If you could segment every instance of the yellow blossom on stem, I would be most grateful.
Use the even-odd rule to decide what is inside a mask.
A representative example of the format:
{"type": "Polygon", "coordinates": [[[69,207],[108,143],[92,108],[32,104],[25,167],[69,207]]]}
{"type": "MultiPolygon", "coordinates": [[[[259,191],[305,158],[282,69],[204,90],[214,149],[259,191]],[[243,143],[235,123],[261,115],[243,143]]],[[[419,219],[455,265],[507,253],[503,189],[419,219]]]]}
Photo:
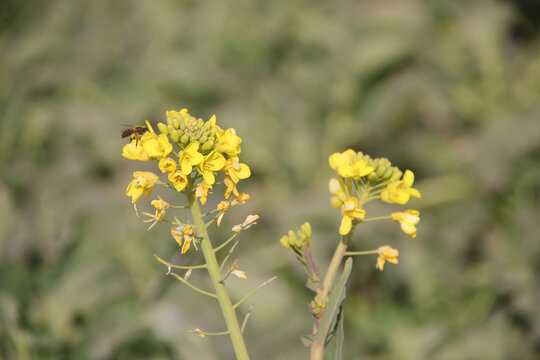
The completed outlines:
{"type": "Polygon", "coordinates": [[[166,173],[171,173],[175,171],[177,166],[176,162],[173,159],[169,158],[161,158],[158,163],[159,168],[163,173],[168,172],[166,173]]]}
{"type": "Polygon", "coordinates": [[[329,156],[329,164],[332,169],[339,173],[339,169],[344,166],[349,165],[351,165],[353,161],[356,156],[356,152],[352,149],[348,149],[342,153],[335,153],[329,156]]]}
{"type": "Polygon", "coordinates": [[[349,198],[350,190],[350,181],[349,184],[349,188],[345,187],[342,181],[335,178],[331,178],[329,182],[329,190],[331,194],[336,195],[330,199],[331,203],[334,208],[340,208],[345,202],[349,198]]]}
{"type": "Polygon", "coordinates": [[[188,251],[195,236],[195,232],[191,224],[186,226],[177,226],[171,228],[171,233],[176,242],[181,246],[181,255],[188,251]]]}
{"type": "Polygon", "coordinates": [[[238,158],[231,158],[227,160],[227,161],[224,167],[224,172],[230,176],[234,183],[238,183],[241,179],[245,179],[249,177],[251,173],[249,166],[243,163],[239,163],[238,158]]]}
{"type": "Polygon", "coordinates": [[[231,204],[230,202],[226,201],[222,201],[218,204],[217,208],[220,212],[217,219],[217,222],[218,228],[221,224],[221,222],[225,212],[229,211],[231,204]]]}
{"type": "Polygon", "coordinates": [[[232,207],[233,206],[237,205],[241,205],[245,203],[250,199],[250,195],[246,193],[240,193],[239,195],[234,198],[231,202],[232,207]]]}
{"type": "Polygon", "coordinates": [[[204,157],[203,161],[199,164],[197,166],[198,171],[202,174],[204,179],[207,184],[212,185],[215,183],[215,177],[214,172],[221,170],[225,166],[226,161],[223,155],[218,152],[214,150],[204,157]]]}
{"type": "Polygon", "coordinates": [[[168,177],[170,182],[172,183],[176,190],[180,192],[181,191],[187,186],[187,177],[180,170],[176,170],[173,172],[169,173],[168,177]]]}
{"type": "Polygon", "coordinates": [[[133,160],[148,161],[152,158],[146,153],[140,141],[134,139],[128,144],[123,147],[122,156],[128,159],[133,160]]]}
{"type": "Polygon", "coordinates": [[[233,193],[237,196],[239,195],[239,193],[237,189],[236,184],[231,178],[230,176],[226,176],[224,180],[224,183],[227,187],[227,189],[225,193],[225,197],[227,200],[230,196],[232,192],[233,193]]]}
{"type": "Polygon", "coordinates": [[[171,152],[173,148],[165,134],[156,135],[156,134],[148,121],[145,122],[149,130],[141,137],[140,141],[144,149],[149,156],[153,158],[160,158],[165,157],[171,152]]]}
{"type": "Polygon", "coordinates": [[[206,203],[209,192],[212,188],[212,185],[208,185],[205,181],[203,181],[195,186],[195,197],[199,198],[202,205],[203,204],[204,205],[206,203]]]}
{"type": "Polygon", "coordinates": [[[179,155],[179,164],[180,162],[182,172],[186,175],[190,174],[192,170],[192,166],[200,164],[203,160],[203,155],[198,152],[199,146],[199,142],[193,142],[188,145],[179,155]]]}
{"type": "Polygon", "coordinates": [[[170,204],[159,197],[158,196],[158,200],[153,200],[150,204],[156,208],[155,219],[158,220],[162,218],[166,211],[170,208],[170,204]]]}
{"type": "Polygon", "coordinates": [[[355,151],[349,149],[342,153],[336,153],[332,154],[329,158],[329,163],[330,167],[338,173],[340,177],[345,178],[353,178],[358,179],[361,177],[366,176],[373,172],[375,168],[368,166],[367,161],[360,157],[355,151]]]}
{"type": "Polygon", "coordinates": [[[135,203],[144,193],[147,199],[151,194],[154,186],[157,181],[158,181],[159,177],[155,174],[151,172],[142,172],[138,171],[133,174],[134,178],[127,187],[126,191],[126,195],[132,197],[132,203],[135,203]]]}
{"type": "Polygon", "coordinates": [[[389,246],[385,245],[378,248],[377,251],[379,255],[378,260],[377,258],[376,268],[381,271],[383,271],[385,262],[387,261],[391,263],[396,264],[398,263],[398,259],[399,253],[397,249],[392,248],[389,246]]]}
{"type": "Polygon", "coordinates": [[[339,231],[340,235],[346,235],[351,231],[353,219],[358,219],[356,218],[364,219],[366,211],[358,208],[358,199],[354,197],[351,197],[347,199],[342,207],[342,216],[343,216],[339,231]]]}
{"type": "Polygon", "coordinates": [[[417,198],[421,198],[420,192],[416,189],[412,187],[414,180],[414,174],[411,170],[406,170],[401,180],[388,184],[381,193],[381,199],[388,203],[405,204],[412,197],[417,198]]]}
{"type": "Polygon", "coordinates": [[[400,223],[400,226],[403,232],[409,235],[415,239],[417,232],[415,225],[419,223],[420,219],[419,215],[420,213],[419,211],[410,209],[403,212],[395,212],[391,214],[391,218],[395,221],[400,223]]]}
{"type": "Polygon", "coordinates": [[[235,157],[240,154],[241,150],[240,144],[242,143],[242,139],[236,135],[236,129],[230,128],[224,131],[220,128],[216,133],[216,143],[215,148],[218,152],[222,153],[226,153],[230,158],[235,157]]]}

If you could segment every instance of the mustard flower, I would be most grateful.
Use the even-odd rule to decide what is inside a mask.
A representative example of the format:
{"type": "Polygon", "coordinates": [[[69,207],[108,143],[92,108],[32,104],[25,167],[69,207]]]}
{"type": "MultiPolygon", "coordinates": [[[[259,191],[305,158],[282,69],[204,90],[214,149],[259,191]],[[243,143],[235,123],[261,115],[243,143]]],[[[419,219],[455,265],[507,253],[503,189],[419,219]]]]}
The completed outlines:
{"type": "Polygon", "coordinates": [[[197,165],[198,171],[202,174],[204,179],[207,184],[212,185],[215,183],[215,179],[214,172],[221,170],[224,166],[226,162],[224,156],[216,151],[214,150],[204,157],[203,161],[197,165]]]}
{"type": "Polygon", "coordinates": [[[353,219],[358,219],[356,218],[364,219],[366,211],[358,208],[358,199],[354,197],[349,197],[345,202],[342,208],[342,214],[343,218],[340,226],[339,233],[342,235],[346,235],[351,231],[353,219]]]}
{"type": "Polygon", "coordinates": [[[134,178],[127,187],[126,191],[126,195],[132,197],[132,203],[135,203],[144,193],[147,199],[151,194],[154,186],[157,181],[158,181],[159,177],[155,174],[151,172],[142,172],[138,171],[133,174],[134,178]]]}
{"type": "Polygon", "coordinates": [[[134,139],[123,147],[122,156],[128,159],[133,160],[148,161],[152,158],[146,153],[140,141],[134,139]]]}
{"type": "Polygon", "coordinates": [[[149,130],[141,137],[140,141],[144,149],[149,156],[153,158],[160,158],[165,157],[171,152],[173,148],[165,134],[156,135],[156,134],[148,121],[145,122],[149,130]]]}
{"type": "Polygon", "coordinates": [[[225,212],[229,211],[231,204],[230,202],[226,201],[222,201],[218,204],[217,208],[220,212],[217,219],[217,226],[219,227],[221,224],[222,219],[225,213],[225,212]]]}
{"type": "Polygon", "coordinates": [[[250,199],[250,195],[246,193],[239,193],[231,202],[231,206],[240,205],[244,204],[245,203],[250,199]]]}
{"type": "MultiPolygon", "coordinates": [[[[225,153],[232,158],[236,157],[240,154],[241,150],[240,144],[242,143],[242,139],[236,135],[235,129],[231,128],[224,131],[216,126],[218,130],[216,133],[216,140],[215,149],[221,153],[225,153]]],[[[213,117],[213,118],[215,122],[215,117],[213,117]]]]}
{"type": "Polygon", "coordinates": [[[223,169],[224,172],[229,175],[233,182],[238,183],[241,179],[245,179],[249,177],[251,173],[249,166],[243,163],[239,163],[238,158],[231,158],[227,160],[227,161],[223,169]]]}
{"type": "Polygon", "coordinates": [[[354,150],[349,149],[342,153],[336,153],[332,154],[329,158],[329,163],[330,167],[338,173],[340,177],[345,178],[353,178],[358,179],[363,176],[367,176],[374,171],[374,167],[368,166],[366,160],[360,157],[361,153],[359,155],[354,150]]]}
{"type": "Polygon", "coordinates": [[[416,210],[410,210],[410,209],[403,212],[395,212],[391,214],[391,218],[395,221],[400,223],[400,226],[403,232],[409,235],[415,239],[417,232],[415,225],[419,223],[420,219],[419,215],[421,213],[416,210]]]}
{"type": "Polygon", "coordinates": [[[186,253],[190,248],[193,240],[195,236],[195,232],[191,224],[186,226],[177,226],[171,228],[171,233],[176,242],[181,246],[181,254],[186,253]]]}
{"type": "Polygon", "coordinates": [[[259,215],[248,215],[248,216],[244,222],[242,224],[236,225],[232,228],[232,231],[239,233],[242,231],[247,229],[253,225],[257,223],[255,222],[259,219],[259,215]]]}
{"type": "Polygon", "coordinates": [[[209,192],[212,188],[212,185],[208,185],[205,181],[202,181],[202,182],[196,185],[195,192],[195,197],[199,198],[202,205],[203,204],[204,205],[206,203],[209,192]]]}
{"type": "Polygon", "coordinates": [[[162,218],[166,211],[170,208],[170,204],[159,197],[158,196],[158,200],[153,200],[150,204],[156,208],[155,219],[158,220],[162,218]]]}
{"type": "Polygon", "coordinates": [[[329,164],[332,169],[339,173],[339,169],[343,166],[352,164],[353,161],[356,156],[356,152],[351,149],[349,149],[342,153],[335,153],[329,156],[329,164]]]}
{"type": "Polygon", "coordinates": [[[187,181],[188,183],[187,177],[180,170],[176,170],[173,172],[169,173],[168,180],[172,183],[176,190],[180,192],[187,186],[187,181]]]}
{"type": "Polygon", "coordinates": [[[421,198],[420,192],[416,189],[412,187],[414,180],[414,174],[411,170],[406,170],[401,180],[388,184],[381,193],[381,199],[386,202],[389,203],[403,204],[407,203],[410,197],[421,198]]]}
{"type": "Polygon", "coordinates": [[[181,169],[184,175],[189,175],[192,170],[192,166],[200,164],[203,160],[203,155],[198,152],[199,146],[199,142],[192,142],[180,153],[179,158],[179,162],[181,166],[181,169]]]}
{"type": "Polygon", "coordinates": [[[381,271],[383,271],[385,262],[387,261],[391,263],[396,264],[398,263],[398,259],[399,253],[397,249],[392,248],[389,246],[385,245],[378,248],[377,251],[379,255],[377,259],[376,268],[381,271]]]}
{"type": "Polygon", "coordinates": [[[163,173],[168,172],[166,173],[171,173],[175,171],[177,166],[176,162],[173,159],[169,158],[161,158],[158,163],[159,168],[163,173]]]}
{"type": "Polygon", "coordinates": [[[230,196],[232,192],[233,193],[237,196],[239,195],[239,193],[237,189],[236,184],[231,178],[230,176],[226,176],[224,180],[224,184],[226,185],[227,189],[225,193],[225,197],[227,200],[230,196]]]}
{"type": "Polygon", "coordinates": [[[329,182],[329,192],[334,195],[331,199],[331,203],[334,208],[339,208],[346,202],[349,197],[350,192],[350,188],[346,187],[343,182],[335,178],[331,178],[329,182]]]}

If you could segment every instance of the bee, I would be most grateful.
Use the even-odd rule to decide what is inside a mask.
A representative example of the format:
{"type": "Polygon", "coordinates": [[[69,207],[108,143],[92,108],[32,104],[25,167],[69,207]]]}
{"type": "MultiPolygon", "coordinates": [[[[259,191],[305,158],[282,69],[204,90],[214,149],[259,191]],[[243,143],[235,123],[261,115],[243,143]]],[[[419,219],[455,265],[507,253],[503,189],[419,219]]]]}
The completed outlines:
{"type": "Polygon", "coordinates": [[[138,125],[134,125],[136,126],[129,127],[123,130],[122,129],[121,136],[122,138],[131,137],[131,140],[135,139],[138,143],[139,138],[143,135],[148,131],[148,128],[144,126],[138,125]]]}

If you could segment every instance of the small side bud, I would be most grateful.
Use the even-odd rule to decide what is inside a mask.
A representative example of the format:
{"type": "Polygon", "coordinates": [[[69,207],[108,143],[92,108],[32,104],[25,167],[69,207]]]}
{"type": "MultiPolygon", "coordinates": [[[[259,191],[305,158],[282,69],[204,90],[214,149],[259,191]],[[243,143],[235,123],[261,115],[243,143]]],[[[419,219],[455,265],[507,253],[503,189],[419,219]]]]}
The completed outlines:
{"type": "Polygon", "coordinates": [[[176,130],[177,129],[180,127],[180,123],[178,119],[179,118],[175,118],[174,120],[173,118],[173,126],[176,130]]]}
{"type": "Polygon", "coordinates": [[[178,130],[172,130],[174,131],[170,133],[170,136],[173,141],[177,143],[178,142],[180,138],[178,130]]]}
{"type": "Polygon", "coordinates": [[[311,226],[309,222],[305,222],[301,227],[301,228],[303,232],[306,236],[306,237],[311,238],[312,234],[312,230],[311,226]]]}
{"type": "Polygon", "coordinates": [[[287,236],[285,235],[281,237],[280,242],[283,247],[287,249],[288,248],[290,248],[289,240],[287,236]]]}
{"type": "Polygon", "coordinates": [[[297,239],[297,237],[294,231],[290,230],[288,233],[288,238],[290,247],[291,246],[296,247],[297,239]]]}
{"type": "Polygon", "coordinates": [[[213,148],[214,144],[214,142],[212,141],[207,141],[202,144],[201,149],[203,151],[207,151],[213,148]]]}
{"type": "Polygon", "coordinates": [[[185,134],[180,138],[180,140],[182,143],[183,144],[187,144],[189,140],[189,136],[185,134]]]}
{"type": "Polygon", "coordinates": [[[160,122],[157,124],[158,128],[162,134],[168,135],[168,129],[167,125],[161,122],[160,122]]]}

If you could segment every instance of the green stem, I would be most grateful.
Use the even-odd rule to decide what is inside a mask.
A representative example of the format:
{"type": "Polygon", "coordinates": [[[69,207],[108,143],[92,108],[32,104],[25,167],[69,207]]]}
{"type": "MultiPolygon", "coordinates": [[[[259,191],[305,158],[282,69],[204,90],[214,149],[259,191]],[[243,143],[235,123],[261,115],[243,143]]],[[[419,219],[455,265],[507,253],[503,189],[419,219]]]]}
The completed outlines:
{"type": "Polygon", "coordinates": [[[368,251],[346,251],[345,254],[347,256],[366,255],[373,254],[377,254],[378,252],[378,250],[370,250],[368,251]]]}
{"type": "Polygon", "coordinates": [[[378,217],[374,217],[361,220],[361,222],[366,222],[380,220],[391,219],[391,216],[382,216],[378,217]]]}
{"type": "Polygon", "coordinates": [[[227,326],[236,356],[238,360],[247,360],[249,357],[236,314],[234,310],[228,293],[224,284],[220,283],[221,275],[216,257],[198,204],[191,191],[188,191],[189,202],[191,206],[191,211],[198,235],[202,237],[201,244],[201,249],[206,262],[209,274],[215,288],[217,297],[227,326]]]}

